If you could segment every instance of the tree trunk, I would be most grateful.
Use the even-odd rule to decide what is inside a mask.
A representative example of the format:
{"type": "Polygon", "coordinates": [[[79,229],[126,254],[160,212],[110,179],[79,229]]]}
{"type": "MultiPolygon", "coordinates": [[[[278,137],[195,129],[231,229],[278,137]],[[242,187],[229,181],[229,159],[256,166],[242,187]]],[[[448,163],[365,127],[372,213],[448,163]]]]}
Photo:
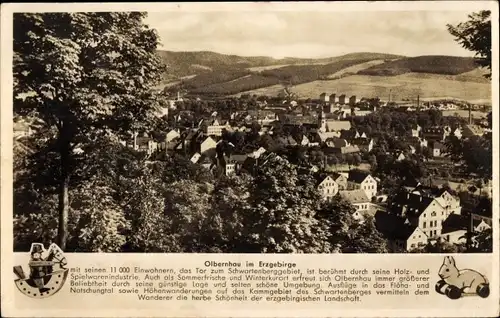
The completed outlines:
{"type": "Polygon", "coordinates": [[[58,222],[58,244],[61,249],[65,252],[68,235],[68,225],[69,203],[69,184],[70,176],[69,165],[70,149],[69,142],[65,141],[65,137],[63,134],[60,138],[61,142],[60,155],[60,164],[61,174],[59,194],[59,204],[58,209],[59,213],[58,222]]]}

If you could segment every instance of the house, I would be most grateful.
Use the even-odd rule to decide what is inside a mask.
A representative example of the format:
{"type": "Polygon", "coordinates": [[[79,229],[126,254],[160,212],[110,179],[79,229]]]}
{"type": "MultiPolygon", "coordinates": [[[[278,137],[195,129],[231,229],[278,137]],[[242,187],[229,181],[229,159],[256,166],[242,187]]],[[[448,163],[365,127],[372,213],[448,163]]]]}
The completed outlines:
{"type": "Polygon", "coordinates": [[[446,202],[433,197],[402,191],[391,200],[391,203],[388,208],[389,213],[394,214],[404,219],[408,219],[413,226],[418,226],[430,238],[436,238],[442,235],[442,228],[443,222],[447,219],[450,214],[454,213],[456,209],[450,206],[446,205],[446,202]]]}
{"type": "Polygon", "coordinates": [[[339,96],[338,99],[338,103],[341,105],[345,105],[346,103],[346,96],[347,95],[343,94],[339,96]]]}
{"type": "Polygon", "coordinates": [[[352,106],[356,105],[358,101],[358,100],[355,95],[354,95],[350,97],[349,100],[349,105],[352,106]]]}
{"type": "Polygon", "coordinates": [[[427,128],[422,130],[422,137],[425,139],[435,141],[443,141],[448,137],[450,133],[448,127],[430,127],[432,128],[427,128]]]}
{"type": "Polygon", "coordinates": [[[463,135],[462,134],[462,129],[459,127],[452,130],[451,135],[451,136],[455,136],[456,138],[461,139],[463,135]]]}
{"type": "Polygon", "coordinates": [[[326,140],[325,143],[328,147],[335,148],[340,148],[347,147],[350,145],[348,141],[345,139],[333,137],[326,140]]]}
{"type": "Polygon", "coordinates": [[[138,137],[135,135],[133,139],[132,148],[138,151],[145,152],[149,155],[150,155],[158,149],[159,144],[149,137],[138,137]]]}
{"type": "Polygon", "coordinates": [[[432,146],[432,152],[434,157],[442,157],[444,154],[446,150],[446,148],[442,143],[438,142],[434,142],[432,146]]]}
{"type": "Polygon", "coordinates": [[[347,178],[344,174],[338,173],[333,173],[329,176],[337,183],[339,191],[340,190],[347,190],[347,178]]]}
{"type": "Polygon", "coordinates": [[[375,215],[375,223],[377,230],[381,232],[389,241],[389,248],[393,251],[397,252],[402,250],[409,251],[427,243],[428,239],[427,235],[417,226],[412,224],[406,220],[394,215],[381,211],[377,211],[375,215]]]}
{"type": "Polygon", "coordinates": [[[266,149],[262,147],[260,147],[260,148],[254,151],[248,155],[248,157],[255,158],[259,158],[262,154],[266,152],[266,149]]]}
{"type": "Polygon", "coordinates": [[[322,93],[319,98],[321,102],[329,102],[329,97],[326,93],[322,93]]]}
{"type": "Polygon", "coordinates": [[[419,137],[422,130],[421,125],[420,127],[417,123],[416,125],[412,125],[410,132],[410,136],[413,137],[419,137]]]}
{"type": "Polygon", "coordinates": [[[343,130],[347,130],[351,129],[351,124],[349,121],[343,120],[328,119],[322,118],[320,122],[320,131],[323,132],[339,132],[343,130]]]}
{"type": "Polygon", "coordinates": [[[484,219],[473,219],[472,222],[473,228],[473,232],[478,233],[491,229],[491,225],[487,223],[484,219]]]}
{"type": "Polygon", "coordinates": [[[339,186],[334,180],[331,176],[324,176],[324,175],[318,177],[318,183],[317,187],[321,194],[323,198],[327,200],[333,197],[337,194],[339,190],[339,186]]]}
{"type": "Polygon", "coordinates": [[[339,148],[333,148],[335,149],[337,154],[350,154],[359,153],[360,151],[359,147],[356,145],[347,145],[347,146],[339,148]]]}
{"type": "Polygon", "coordinates": [[[334,138],[339,138],[340,136],[340,132],[321,132],[321,131],[317,133],[320,140],[320,142],[325,142],[329,139],[334,138]]]}
{"type": "Polygon", "coordinates": [[[424,186],[419,183],[415,188],[414,188],[409,191],[408,192],[422,196],[425,196],[431,198],[436,199],[438,203],[439,203],[448,210],[448,214],[455,213],[453,214],[461,215],[461,211],[462,209],[459,198],[451,194],[447,189],[443,188],[436,188],[424,186]]]}
{"type": "Polygon", "coordinates": [[[200,153],[196,153],[191,157],[190,161],[195,164],[198,163],[199,159],[200,160],[202,156],[200,153]]]}
{"type": "Polygon", "coordinates": [[[200,152],[201,154],[205,154],[210,151],[212,151],[216,149],[217,143],[212,137],[209,136],[205,138],[205,139],[200,145],[200,152]]]}
{"type": "Polygon", "coordinates": [[[165,142],[167,143],[171,142],[177,138],[180,137],[180,131],[177,129],[172,129],[166,134],[165,138],[165,142]]]}
{"type": "Polygon", "coordinates": [[[300,143],[301,146],[307,146],[311,143],[310,142],[306,135],[303,135],[301,140],[300,143]]]}
{"type": "Polygon", "coordinates": [[[481,127],[477,125],[470,124],[463,127],[462,136],[462,137],[467,138],[469,138],[475,136],[483,136],[485,132],[485,130],[481,127]]]}
{"type": "Polygon", "coordinates": [[[357,138],[353,139],[350,141],[352,145],[354,145],[358,146],[360,150],[366,152],[370,152],[373,148],[374,142],[373,144],[373,139],[371,139],[360,137],[361,138],[357,138]]]}
{"type": "Polygon", "coordinates": [[[416,148],[412,145],[410,145],[408,146],[410,154],[415,154],[416,152],[416,148]]]}
{"type": "Polygon", "coordinates": [[[324,114],[325,115],[330,115],[335,111],[334,104],[329,103],[322,106],[322,111],[324,114]]]}
{"type": "Polygon", "coordinates": [[[312,125],[316,127],[318,126],[318,119],[313,116],[307,115],[309,116],[301,116],[289,114],[280,114],[279,117],[279,121],[284,125],[293,126],[312,125]]]}
{"type": "Polygon", "coordinates": [[[376,196],[377,192],[377,182],[368,172],[357,170],[350,170],[347,180],[347,186],[348,190],[361,190],[365,191],[367,197],[371,200],[371,198],[376,196]]]}
{"type": "Polygon", "coordinates": [[[399,162],[400,161],[402,161],[406,159],[406,157],[402,151],[397,151],[399,152],[396,152],[395,156],[395,160],[399,162]]]}
{"type": "Polygon", "coordinates": [[[336,98],[336,94],[334,93],[335,94],[331,94],[329,97],[329,101],[331,104],[335,104],[337,102],[336,98]]]}
{"type": "Polygon", "coordinates": [[[278,118],[276,114],[272,113],[273,114],[266,114],[263,118],[261,117],[257,119],[257,121],[261,126],[264,125],[268,125],[272,123],[277,120],[278,120],[278,118]]]}
{"type": "Polygon", "coordinates": [[[338,121],[346,119],[350,113],[350,109],[349,111],[345,111],[344,109],[336,109],[338,110],[333,110],[331,114],[328,115],[331,116],[327,119],[339,120],[338,121]]]}
{"type": "Polygon", "coordinates": [[[228,130],[232,127],[229,125],[229,121],[223,120],[213,119],[203,124],[203,130],[207,135],[212,136],[222,136],[222,132],[225,130],[228,130]]]}
{"type": "Polygon", "coordinates": [[[357,220],[362,220],[365,213],[369,212],[371,208],[371,199],[367,195],[365,191],[361,190],[342,190],[344,191],[339,191],[339,195],[346,201],[350,203],[355,209],[353,216],[357,220]]]}
{"type": "Polygon", "coordinates": [[[237,162],[229,157],[225,156],[221,157],[219,157],[217,161],[218,162],[219,172],[221,172],[227,176],[234,175],[237,171],[237,162]]]}

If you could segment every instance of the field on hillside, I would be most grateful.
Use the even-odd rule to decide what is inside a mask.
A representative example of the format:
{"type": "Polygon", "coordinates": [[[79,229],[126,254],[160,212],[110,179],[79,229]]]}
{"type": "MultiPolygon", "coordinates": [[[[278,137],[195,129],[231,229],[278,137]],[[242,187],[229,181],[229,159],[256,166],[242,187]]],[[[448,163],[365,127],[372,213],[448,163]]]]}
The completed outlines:
{"type": "MultiPolygon", "coordinates": [[[[390,93],[393,100],[414,99],[419,95],[423,98],[446,96],[468,101],[477,100],[491,100],[491,85],[486,83],[466,82],[454,80],[445,75],[427,74],[417,74],[409,73],[396,76],[378,76],[356,75],[350,76],[335,80],[319,81],[315,81],[294,86],[291,90],[301,98],[317,98],[322,92],[351,95],[355,95],[359,97],[379,97],[383,100],[387,100],[390,93]]],[[[245,93],[261,95],[275,95],[282,89],[278,84],[270,87],[262,88],[258,90],[245,92],[245,93]]]]}
{"type": "Polygon", "coordinates": [[[246,69],[250,71],[253,72],[260,72],[268,70],[276,69],[290,66],[294,65],[295,66],[315,65],[323,65],[328,63],[321,62],[317,62],[315,63],[308,63],[300,64],[302,63],[294,64],[287,64],[273,65],[267,66],[251,67],[246,69]]]}
{"type": "Polygon", "coordinates": [[[362,63],[345,68],[339,71],[329,75],[327,78],[330,79],[335,79],[339,78],[343,75],[348,73],[355,74],[360,71],[366,69],[370,67],[384,63],[384,60],[373,60],[375,61],[371,61],[363,63],[362,63]]]}
{"type": "Polygon", "coordinates": [[[360,75],[391,76],[412,72],[455,75],[460,74],[474,70],[477,66],[473,58],[465,57],[443,56],[420,56],[418,57],[404,58],[373,66],[359,72],[360,75]]]}

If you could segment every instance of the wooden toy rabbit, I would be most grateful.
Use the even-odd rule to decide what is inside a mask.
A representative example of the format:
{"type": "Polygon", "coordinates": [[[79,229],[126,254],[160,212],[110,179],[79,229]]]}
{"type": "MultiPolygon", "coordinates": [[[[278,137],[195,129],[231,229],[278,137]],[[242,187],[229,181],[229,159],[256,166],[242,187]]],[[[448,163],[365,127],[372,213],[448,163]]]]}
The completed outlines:
{"type": "Polygon", "coordinates": [[[436,291],[441,294],[444,294],[452,299],[457,299],[463,296],[470,295],[478,295],[483,298],[489,297],[489,284],[486,278],[478,272],[470,269],[465,269],[459,270],[456,266],[454,258],[450,256],[446,256],[442,265],[439,271],[439,275],[441,279],[436,285],[436,291]]]}

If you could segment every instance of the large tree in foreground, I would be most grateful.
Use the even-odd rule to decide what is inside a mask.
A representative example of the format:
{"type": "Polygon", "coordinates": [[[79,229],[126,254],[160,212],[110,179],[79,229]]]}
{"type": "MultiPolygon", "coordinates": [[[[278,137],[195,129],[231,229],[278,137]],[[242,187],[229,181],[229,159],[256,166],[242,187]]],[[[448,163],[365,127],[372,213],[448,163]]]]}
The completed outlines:
{"type": "Polygon", "coordinates": [[[163,68],[156,54],[159,39],[155,31],[142,22],[147,14],[136,12],[102,13],[77,13],[23,13],[14,15],[14,59],[13,63],[14,81],[14,112],[19,115],[39,118],[53,133],[53,141],[47,144],[48,150],[54,152],[59,161],[57,177],[59,185],[58,196],[58,242],[61,248],[65,249],[68,234],[69,190],[74,180],[85,176],[79,161],[85,153],[78,155],[75,149],[86,149],[88,145],[105,136],[127,136],[130,132],[146,129],[153,119],[153,112],[157,102],[151,89],[160,78],[163,68]]]}
{"type": "Polygon", "coordinates": [[[475,53],[476,58],[479,65],[489,69],[490,73],[485,76],[491,79],[491,65],[492,61],[491,54],[491,11],[486,10],[470,14],[468,17],[468,21],[460,23],[457,25],[447,25],[448,30],[464,48],[475,53]]]}

